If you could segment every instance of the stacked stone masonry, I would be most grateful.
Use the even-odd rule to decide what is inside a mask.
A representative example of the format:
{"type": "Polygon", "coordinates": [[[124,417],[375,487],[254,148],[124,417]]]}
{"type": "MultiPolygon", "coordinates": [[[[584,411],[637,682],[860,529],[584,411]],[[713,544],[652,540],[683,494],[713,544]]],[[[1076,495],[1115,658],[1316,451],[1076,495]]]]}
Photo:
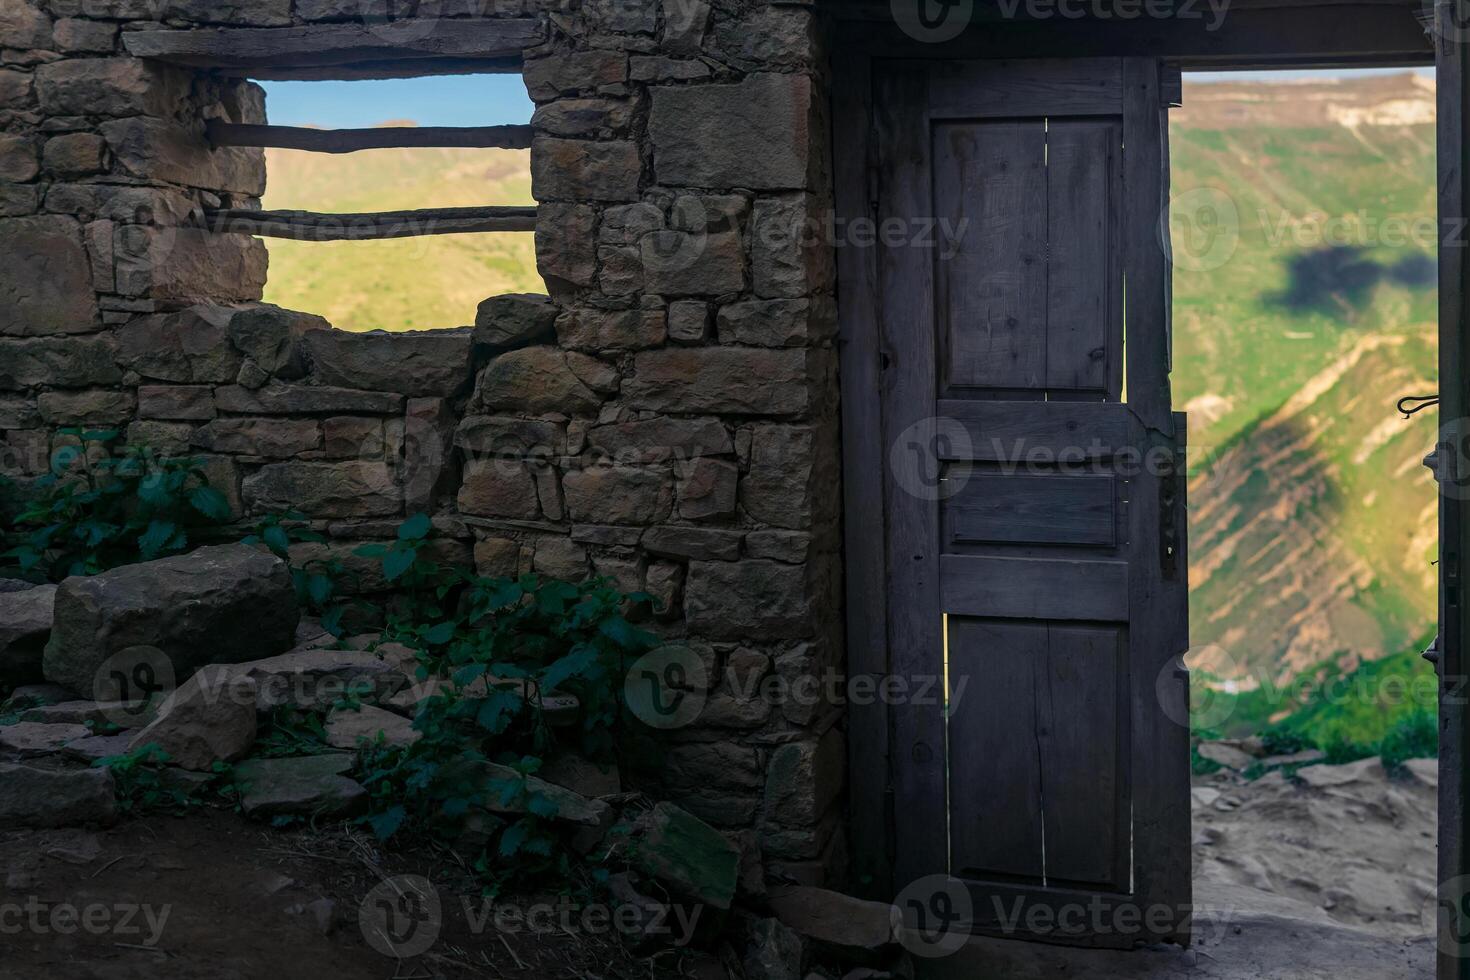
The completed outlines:
{"type": "Polygon", "coordinates": [[[201,228],[203,209],[258,207],[267,176],[260,150],[209,147],[205,121],[266,122],[263,91],[254,83],[130,58],[122,34],[161,27],[273,27],[360,19],[359,0],[0,0],[0,64],[0,424],[5,472],[22,484],[45,471],[68,426],[118,427],[129,442],[202,458],[241,520],[286,507],[308,514],[328,543],[299,545],[299,558],[339,557],[368,595],[387,585],[353,549],[421,510],[434,515],[442,557],[492,574],[605,575],[664,604],[646,626],[698,652],[709,669],[708,705],[694,726],[630,739],[625,766],[650,787],[733,834],[756,834],[772,874],[805,883],[841,882],[844,760],[840,706],[827,696],[842,665],[836,330],[832,248],[820,231],[831,208],[826,71],[813,4],[748,0],[429,0],[397,5],[421,18],[539,17],[546,40],[524,54],[524,81],[536,105],[531,170],[540,211],[535,250],[550,297],[491,297],[471,327],[403,334],[337,332],[324,319],[259,303],[269,261],[262,241],[201,228]]]}

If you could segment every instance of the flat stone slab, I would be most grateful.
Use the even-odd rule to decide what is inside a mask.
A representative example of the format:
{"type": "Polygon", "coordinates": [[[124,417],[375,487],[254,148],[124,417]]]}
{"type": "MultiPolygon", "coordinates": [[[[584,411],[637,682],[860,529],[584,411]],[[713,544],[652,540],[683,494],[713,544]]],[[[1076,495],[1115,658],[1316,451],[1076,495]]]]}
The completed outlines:
{"type": "Polygon", "coordinates": [[[115,786],[112,774],[103,768],[52,770],[16,763],[0,763],[0,826],[58,827],[109,822],[116,816],[115,786]]]}
{"type": "Polygon", "coordinates": [[[250,816],[312,816],[333,817],[348,815],[366,802],[367,791],[355,781],[342,774],[351,768],[354,758],[346,753],[292,758],[247,760],[236,766],[234,772],[243,811],[250,816]]]}
{"type": "Polygon", "coordinates": [[[90,764],[99,760],[123,755],[128,752],[135,733],[127,731],[116,735],[94,736],[80,739],[66,743],[60,753],[65,757],[90,764]]]}
{"type": "Polygon", "coordinates": [[[325,723],[326,739],[328,744],[335,748],[354,750],[364,743],[372,744],[382,735],[385,744],[396,747],[410,745],[422,738],[420,733],[413,729],[411,720],[395,713],[368,705],[364,705],[357,709],[345,708],[332,711],[325,723]]]}
{"type": "Polygon", "coordinates": [[[92,736],[92,731],[83,725],[73,724],[49,724],[37,722],[21,722],[0,729],[0,758],[29,758],[50,755],[58,752],[69,742],[92,736]]]}
{"type": "Polygon", "coordinates": [[[276,657],[235,665],[231,671],[252,678],[257,686],[257,709],[263,713],[284,705],[322,709],[347,696],[370,699],[390,697],[407,683],[407,679],[395,665],[368,651],[300,647],[276,657]]]}
{"type": "Polygon", "coordinates": [[[825,945],[848,951],[874,952],[895,941],[895,909],[889,905],[865,900],[826,889],[801,886],[772,888],[769,895],[771,909],[782,923],[801,935],[825,945]]]}
{"type": "Polygon", "coordinates": [[[50,724],[70,724],[85,725],[90,723],[96,726],[118,723],[118,719],[141,718],[147,714],[144,701],[126,702],[116,701],[104,702],[72,700],[54,704],[39,706],[25,710],[20,717],[21,722],[34,722],[50,724]]]}

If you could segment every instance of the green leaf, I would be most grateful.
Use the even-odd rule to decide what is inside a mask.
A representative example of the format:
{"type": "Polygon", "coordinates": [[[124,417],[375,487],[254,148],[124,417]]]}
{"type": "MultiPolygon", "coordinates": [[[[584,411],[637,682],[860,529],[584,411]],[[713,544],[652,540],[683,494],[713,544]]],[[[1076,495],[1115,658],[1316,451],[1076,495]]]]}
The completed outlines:
{"type": "Polygon", "coordinates": [[[433,645],[442,645],[448,643],[454,636],[456,625],[453,621],[445,621],[434,625],[423,633],[424,640],[433,645]]]}
{"type": "Polygon", "coordinates": [[[145,560],[152,559],[165,547],[177,531],[177,527],[172,521],[154,520],[149,525],[145,532],[138,538],[138,545],[142,556],[145,560]]]}
{"type": "Polygon", "coordinates": [[[279,557],[286,558],[289,553],[290,538],[285,529],[279,525],[273,524],[266,527],[262,534],[262,538],[268,548],[279,557]]]}
{"type": "Polygon", "coordinates": [[[484,730],[494,735],[502,734],[506,729],[523,704],[523,698],[517,691],[509,689],[502,689],[494,691],[481,702],[476,717],[476,723],[484,730]]]}
{"type": "Polygon", "coordinates": [[[509,858],[514,857],[527,841],[531,829],[529,821],[522,820],[506,829],[501,836],[499,844],[499,852],[502,857],[509,858]]]}
{"type": "Polygon", "coordinates": [[[328,576],[321,574],[312,574],[307,576],[305,585],[307,594],[311,601],[319,606],[329,600],[333,592],[333,582],[328,576]]]}
{"type": "Polygon", "coordinates": [[[230,504],[222,492],[208,485],[200,485],[190,490],[188,497],[190,505],[200,514],[211,521],[225,522],[230,518],[230,504]]]}
{"type": "Polygon", "coordinates": [[[396,549],[388,553],[383,560],[384,577],[391,582],[397,580],[412,567],[417,557],[416,549],[410,548],[406,549],[396,549]]]}
{"type": "Polygon", "coordinates": [[[400,525],[397,532],[397,536],[400,541],[414,541],[424,539],[432,529],[432,522],[428,515],[423,513],[417,513],[400,525]]]}
{"type": "Polygon", "coordinates": [[[388,809],[373,815],[368,818],[369,825],[378,839],[386,841],[394,835],[403,824],[407,815],[405,809],[402,805],[394,805],[388,809]]]}
{"type": "Polygon", "coordinates": [[[559,809],[556,803],[547,796],[540,794],[530,794],[528,801],[528,811],[533,815],[547,819],[554,818],[557,814],[559,809]]]}
{"type": "Polygon", "coordinates": [[[362,545],[355,549],[353,554],[359,557],[372,558],[381,558],[388,554],[388,548],[385,544],[371,543],[362,545]]]}
{"type": "Polygon", "coordinates": [[[556,690],[561,684],[573,677],[582,675],[598,664],[598,655],[596,649],[586,644],[580,644],[569,653],[551,664],[541,675],[540,679],[543,690],[548,692],[556,690]]]}

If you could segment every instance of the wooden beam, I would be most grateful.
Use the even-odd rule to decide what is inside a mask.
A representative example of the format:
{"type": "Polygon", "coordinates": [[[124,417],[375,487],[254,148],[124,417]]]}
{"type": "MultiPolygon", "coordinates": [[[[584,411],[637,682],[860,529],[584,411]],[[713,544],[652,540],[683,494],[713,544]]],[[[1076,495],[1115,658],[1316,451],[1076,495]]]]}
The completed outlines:
{"type": "Polygon", "coordinates": [[[398,61],[445,59],[460,66],[467,62],[503,63],[508,59],[519,59],[525,49],[543,42],[546,29],[537,18],[410,20],[374,24],[327,24],[282,28],[211,28],[126,32],[123,43],[130,54],[192,67],[217,69],[226,74],[266,74],[363,65],[383,66],[398,61]]]}
{"type": "MultiPolygon", "coordinates": [[[[834,7],[841,23],[837,47],[856,45],[883,57],[1018,59],[1040,57],[1146,56],[1166,59],[1188,70],[1262,68],[1432,65],[1435,50],[1418,17],[1424,6],[1417,0],[1314,0],[1308,3],[1285,2],[1233,3],[1218,16],[1204,1],[1177,0],[1171,9],[1181,11],[1178,17],[1094,16],[1092,3],[1072,5],[1087,10],[1087,17],[1063,17],[1059,5],[1037,8],[1050,12],[1028,17],[1026,4],[1020,4],[1014,16],[1006,17],[1003,6],[975,4],[972,22],[957,37],[942,43],[930,43],[906,35],[893,21],[889,0],[850,0],[834,7]]],[[[1104,1],[1104,13],[1113,9],[1104,1]]]]}
{"type": "Polygon", "coordinates": [[[424,147],[489,148],[529,149],[534,131],[530,125],[511,125],[476,127],[433,127],[397,126],[332,130],[282,126],[234,124],[211,119],[207,125],[207,136],[214,146],[244,146],[285,148],[337,154],[369,149],[424,147]]]}
{"type": "Polygon", "coordinates": [[[362,241],[444,234],[535,231],[536,207],[486,206],[349,214],[339,214],[284,210],[264,211],[226,209],[206,213],[206,226],[217,233],[237,233],[309,241],[362,241]]]}

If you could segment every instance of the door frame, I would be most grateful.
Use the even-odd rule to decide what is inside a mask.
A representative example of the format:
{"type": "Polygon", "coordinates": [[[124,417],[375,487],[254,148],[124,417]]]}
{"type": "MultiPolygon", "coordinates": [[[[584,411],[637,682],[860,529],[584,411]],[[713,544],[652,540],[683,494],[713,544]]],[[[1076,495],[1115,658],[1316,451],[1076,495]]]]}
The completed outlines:
{"type": "MultiPolygon", "coordinates": [[[[1110,32],[1083,33],[1063,23],[1051,38],[1034,24],[989,26],[941,44],[915,42],[890,21],[847,8],[852,18],[831,24],[833,81],[832,124],[835,212],[840,228],[875,218],[872,65],[878,58],[937,59],[1152,54],[1191,70],[1261,69],[1360,66],[1439,67],[1439,205],[1442,227],[1453,227],[1470,207],[1470,166],[1461,166],[1465,153],[1467,47],[1438,35],[1438,49],[1409,50],[1399,33],[1390,50],[1373,47],[1386,33],[1344,34],[1346,1],[1339,6],[1301,7],[1284,13],[1304,19],[1277,22],[1270,30],[1238,32],[1227,43],[1202,53],[1195,35],[1129,33],[1114,24],[1110,32]]],[[[837,249],[844,524],[845,613],[848,675],[880,682],[888,673],[888,574],[884,536],[873,532],[885,520],[882,373],[888,355],[882,345],[877,249],[850,246],[837,249]]],[[[853,890],[877,901],[894,898],[894,784],[888,707],[874,698],[848,704],[849,818],[853,890]]],[[[1470,756],[1462,705],[1442,705],[1438,843],[1441,904],[1464,896],[1445,894],[1447,882],[1470,875],[1465,800],[1467,776],[1459,762],[1470,756]]],[[[1439,284],[1441,417],[1463,418],[1470,414],[1470,370],[1464,290],[1470,275],[1470,249],[1441,247],[1439,284]]],[[[1461,519],[1461,503],[1441,494],[1442,590],[1441,674],[1452,677],[1463,674],[1461,651],[1470,648],[1470,618],[1457,613],[1469,601],[1457,556],[1470,555],[1470,521],[1461,519]]],[[[1470,956],[1446,954],[1446,938],[1454,923],[1442,914],[1438,980],[1470,980],[1470,956]]],[[[1470,6],[1470,0],[1436,0],[1437,4],[1470,6]]],[[[1362,10],[1381,15],[1384,6],[1363,4],[1362,10]]]]}

